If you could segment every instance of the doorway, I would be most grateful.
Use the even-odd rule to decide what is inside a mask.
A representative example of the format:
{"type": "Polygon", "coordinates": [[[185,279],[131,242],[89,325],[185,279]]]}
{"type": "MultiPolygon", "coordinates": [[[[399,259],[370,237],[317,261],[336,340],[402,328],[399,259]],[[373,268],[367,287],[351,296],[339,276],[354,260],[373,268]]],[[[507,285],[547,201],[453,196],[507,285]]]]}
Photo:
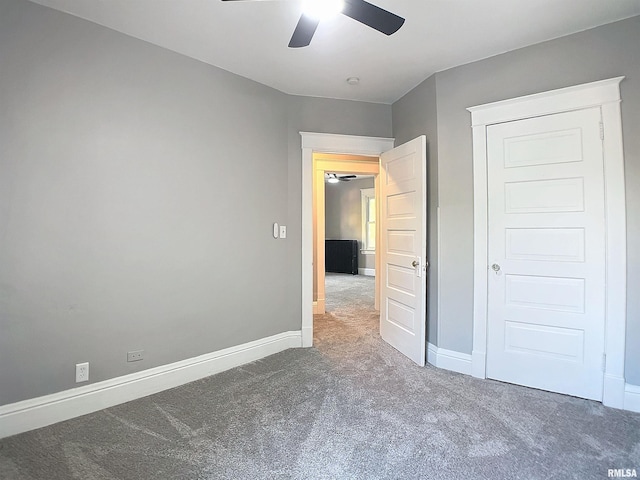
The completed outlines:
{"type": "Polygon", "coordinates": [[[426,322],[426,269],[428,265],[426,254],[426,175],[422,175],[426,162],[426,136],[421,136],[395,148],[390,139],[303,133],[302,150],[303,171],[302,202],[303,224],[302,347],[313,346],[313,242],[315,238],[313,224],[313,187],[315,176],[314,153],[326,153],[350,151],[368,156],[378,156],[380,165],[379,195],[379,240],[377,260],[377,275],[379,283],[380,311],[380,334],[385,341],[420,365],[425,364],[426,322]]]}
{"type": "Polygon", "coordinates": [[[302,347],[309,347],[313,345],[313,264],[313,245],[314,241],[313,220],[313,186],[314,180],[313,153],[335,153],[376,157],[393,148],[394,142],[393,138],[367,137],[317,133],[309,132],[301,132],[302,142],[302,252],[302,286],[301,297],[302,319],[302,347]]]}
{"type": "MultiPolygon", "coordinates": [[[[359,156],[339,154],[314,153],[313,158],[313,224],[314,240],[313,249],[314,259],[313,263],[314,279],[313,289],[314,295],[313,302],[313,314],[324,314],[326,306],[325,277],[325,243],[326,235],[325,228],[326,224],[325,211],[325,188],[327,175],[334,175],[338,177],[348,174],[374,176],[374,190],[378,191],[378,185],[379,158],[371,156],[359,156]]],[[[375,286],[375,303],[377,309],[379,285],[378,277],[376,277],[375,286]]]]}

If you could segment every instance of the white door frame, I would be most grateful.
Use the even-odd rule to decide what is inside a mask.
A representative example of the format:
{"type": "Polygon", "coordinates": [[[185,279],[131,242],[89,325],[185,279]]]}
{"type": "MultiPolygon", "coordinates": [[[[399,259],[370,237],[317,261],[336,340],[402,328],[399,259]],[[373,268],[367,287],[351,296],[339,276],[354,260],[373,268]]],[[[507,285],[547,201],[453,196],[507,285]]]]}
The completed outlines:
{"type": "Polygon", "coordinates": [[[624,166],[619,85],[624,76],[585,84],[468,108],[471,113],[473,136],[474,202],[474,292],[472,376],[486,379],[486,363],[488,304],[488,203],[486,131],[488,125],[591,107],[601,107],[603,129],[606,230],[606,271],[605,350],[606,360],[604,374],[603,405],[624,409],[625,381],[624,376],[626,321],[626,216],[624,166]]]}
{"type": "Polygon", "coordinates": [[[383,152],[391,149],[394,145],[394,138],[371,137],[305,132],[300,132],[302,139],[302,196],[301,200],[302,212],[302,328],[302,347],[310,347],[313,343],[313,213],[312,209],[313,165],[313,152],[344,154],[378,156],[383,152]]]}

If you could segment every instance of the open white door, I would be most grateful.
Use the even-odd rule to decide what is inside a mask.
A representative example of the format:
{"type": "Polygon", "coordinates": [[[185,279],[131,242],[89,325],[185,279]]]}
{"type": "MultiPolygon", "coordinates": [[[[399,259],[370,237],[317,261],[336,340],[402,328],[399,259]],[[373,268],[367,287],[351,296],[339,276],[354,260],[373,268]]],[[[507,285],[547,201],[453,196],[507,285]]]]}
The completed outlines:
{"type": "Polygon", "coordinates": [[[426,136],[422,136],[382,154],[380,158],[380,229],[379,250],[381,271],[380,333],[384,340],[419,365],[424,366],[426,357],[426,225],[426,136]]]}

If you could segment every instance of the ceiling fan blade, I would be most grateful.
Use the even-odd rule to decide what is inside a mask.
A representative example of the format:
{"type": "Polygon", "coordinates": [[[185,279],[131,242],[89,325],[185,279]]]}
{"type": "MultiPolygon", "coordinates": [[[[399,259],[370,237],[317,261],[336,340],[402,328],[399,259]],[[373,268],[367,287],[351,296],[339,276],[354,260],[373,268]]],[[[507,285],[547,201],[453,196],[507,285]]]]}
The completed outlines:
{"type": "Polygon", "coordinates": [[[349,17],[385,34],[390,35],[396,32],[404,23],[405,19],[363,0],[345,0],[344,7],[342,13],[349,17]]]}
{"type": "Polygon", "coordinates": [[[297,48],[304,47],[309,45],[319,23],[319,19],[313,19],[305,15],[302,15],[294,31],[288,46],[291,48],[297,48]]]}
{"type": "Polygon", "coordinates": [[[357,178],[356,175],[346,175],[342,176],[339,176],[340,180],[343,180],[348,181],[348,180],[357,178]]]}

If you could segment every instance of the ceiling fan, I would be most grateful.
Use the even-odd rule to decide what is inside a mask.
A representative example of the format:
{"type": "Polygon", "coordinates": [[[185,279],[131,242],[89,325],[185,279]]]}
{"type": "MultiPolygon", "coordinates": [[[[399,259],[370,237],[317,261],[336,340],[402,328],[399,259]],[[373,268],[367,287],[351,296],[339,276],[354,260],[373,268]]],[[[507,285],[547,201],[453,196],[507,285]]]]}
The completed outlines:
{"type": "Polygon", "coordinates": [[[338,176],[337,174],[333,173],[328,173],[325,175],[327,179],[327,182],[332,183],[337,183],[343,181],[343,182],[347,182],[353,179],[357,178],[357,176],[355,175],[346,175],[338,176]]]}
{"type": "MultiPolygon", "coordinates": [[[[318,5],[322,4],[324,6],[331,3],[336,5],[335,13],[341,13],[388,36],[396,32],[404,23],[405,19],[370,3],[364,0],[341,0],[337,1],[319,0],[318,5]]],[[[303,12],[294,31],[288,46],[292,48],[308,47],[322,17],[316,15],[303,12]]],[[[221,0],[224,1],[261,1],[259,0],[221,0]]]]}

